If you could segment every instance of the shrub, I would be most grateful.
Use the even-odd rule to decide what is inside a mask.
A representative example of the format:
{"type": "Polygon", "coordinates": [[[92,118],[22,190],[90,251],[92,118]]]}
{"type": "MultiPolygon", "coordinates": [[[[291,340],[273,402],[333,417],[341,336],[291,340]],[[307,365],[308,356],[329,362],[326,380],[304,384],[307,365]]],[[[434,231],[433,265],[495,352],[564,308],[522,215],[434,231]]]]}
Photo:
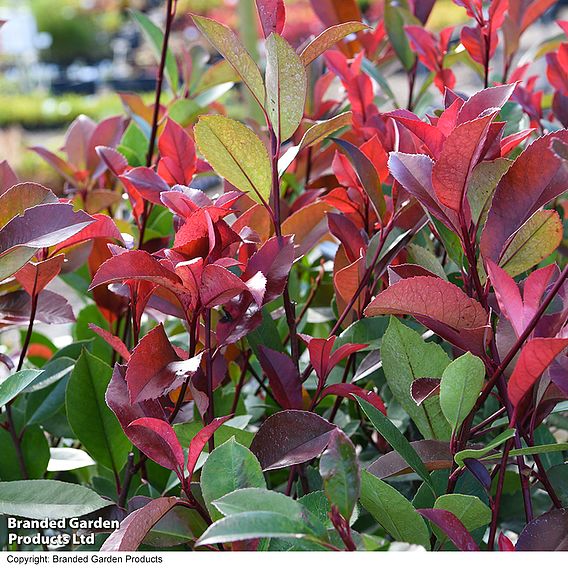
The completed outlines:
{"type": "Polygon", "coordinates": [[[516,67],[519,38],[553,2],[456,0],[471,20],[463,29],[432,33],[425,27],[433,2],[387,2],[375,28],[361,22],[356,2],[313,3],[326,29],[298,52],[281,36],[285,20],[284,2],[257,1],[267,63],[263,74],[230,29],[210,19],[194,15],[195,26],[224,58],[211,65],[177,63],[167,44],[175,6],[168,0],[164,34],[139,13],[136,17],[161,56],[155,104],[147,104],[135,95],[121,95],[128,114],[96,122],[79,116],[69,128],[61,155],[33,147],[66,181],[67,197],[59,200],[47,187],[19,182],[6,162],[1,167],[0,269],[2,326],[22,326],[22,348],[3,352],[1,360],[10,373],[0,386],[1,419],[0,513],[25,517],[78,517],[89,514],[122,521],[116,531],[98,533],[93,548],[108,551],[156,548],[231,550],[388,550],[395,541],[434,550],[553,550],[566,548],[566,425],[568,318],[564,233],[568,164],[566,41],[543,44],[550,91],[545,97],[525,65],[516,67]],[[230,119],[217,97],[235,84],[262,108],[263,123],[230,119]],[[37,323],[71,323],[72,339],[58,345],[34,328],[37,323]],[[464,61],[479,75],[480,90],[464,94],[453,70],[464,61]],[[67,297],[46,287],[59,275],[84,301],[76,317],[67,297]],[[395,63],[408,79],[407,108],[389,75],[395,63]],[[162,100],[162,83],[168,83],[173,97],[162,100]]]}

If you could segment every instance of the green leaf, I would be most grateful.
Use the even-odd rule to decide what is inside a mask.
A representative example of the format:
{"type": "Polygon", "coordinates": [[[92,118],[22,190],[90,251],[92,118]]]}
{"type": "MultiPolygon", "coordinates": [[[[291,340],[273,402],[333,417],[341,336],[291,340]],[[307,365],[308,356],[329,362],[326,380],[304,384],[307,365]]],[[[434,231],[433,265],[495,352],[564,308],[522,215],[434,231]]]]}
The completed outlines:
{"type": "Polygon", "coordinates": [[[388,0],[384,6],[384,21],[388,36],[392,46],[397,56],[406,70],[411,70],[416,60],[416,56],[411,47],[403,26],[410,24],[419,25],[419,22],[412,15],[405,0],[400,1],[388,0]]]}
{"type": "Polygon", "coordinates": [[[112,375],[112,370],[107,364],[85,350],[78,360],[68,383],[66,395],[66,410],[70,426],[87,451],[97,462],[118,473],[124,465],[131,447],[130,441],[126,438],[118,421],[105,402],[105,394],[112,375]]]}
{"type": "Polygon", "coordinates": [[[4,481],[18,480],[27,477],[34,479],[43,477],[46,471],[49,459],[49,445],[46,437],[42,429],[38,425],[24,430],[20,440],[20,447],[26,471],[22,471],[19,456],[11,436],[8,431],[0,429],[0,479],[4,481]]]}
{"type": "Polygon", "coordinates": [[[424,464],[415,450],[408,441],[389,419],[367,401],[355,396],[359,404],[376,429],[403,458],[407,463],[424,481],[430,488],[435,495],[436,493],[435,489],[429,474],[424,464]]]}
{"type": "Polygon", "coordinates": [[[468,184],[467,197],[470,204],[472,219],[478,226],[482,226],[485,222],[492,198],[499,181],[509,168],[512,162],[505,158],[499,158],[492,161],[486,161],[479,164],[472,170],[471,177],[468,184]]]}
{"type": "Polygon", "coordinates": [[[127,159],[128,163],[131,167],[141,166],[145,164],[145,156],[148,150],[148,141],[141,129],[132,121],[126,129],[118,146],[117,149],[127,159]]]}
{"type": "Polygon", "coordinates": [[[360,470],[356,454],[355,448],[349,438],[338,429],[332,432],[328,445],[320,459],[319,470],[323,480],[324,490],[331,505],[335,505],[344,519],[350,519],[360,492],[360,470]]]}
{"type": "Polygon", "coordinates": [[[201,475],[201,487],[203,498],[213,520],[219,520],[222,516],[212,502],[238,489],[251,487],[266,488],[266,484],[261,467],[256,457],[246,448],[232,438],[214,450],[209,456],[203,467],[201,475]]]}
{"type": "Polygon", "coordinates": [[[38,370],[21,370],[7,377],[0,385],[0,408],[11,401],[21,392],[33,382],[43,371],[38,370]]]}
{"type": "Polygon", "coordinates": [[[0,513],[3,514],[35,519],[61,519],[86,515],[109,505],[109,501],[102,499],[99,495],[87,488],[79,485],[52,480],[26,480],[22,481],[0,482],[0,513]]]}
{"type": "Polygon", "coordinates": [[[26,415],[27,425],[39,424],[45,426],[45,421],[52,417],[64,408],[66,391],[69,375],[62,380],[49,386],[45,389],[33,392],[28,395],[26,409],[26,415]]]}
{"type": "MultiPolygon", "coordinates": [[[[544,454],[555,452],[559,452],[568,451],[568,443],[556,443],[554,444],[536,445],[536,446],[513,449],[509,452],[509,457],[544,454]]],[[[485,456],[480,459],[484,460],[490,460],[502,458],[502,453],[497,454],[493,454],[489,456],[485,456]]]]}
{"type": "Polygon", "coordinates": [[[198,540],[197,545],[213,544],[260,538],[315,538],[306,524],[289,517],[280,513],[264,511],[259,511],[235,514],[224,518],[212,524],[198,540]]]}
{"type": "Polygon", "coordinates": [[[563,232],[563,224],[556,210],[542,210],[536,212],[515,234],[507,246],[499,264],[510,276],[514,277],[528,270],[545,259],[556,250],[562,240],[563,232]]]}
{"type": "Polygon", "coordinates": [[[476,496],[459,494],[449,494],[438,497],[435,502],[434,508],[448,511],[454,514],[462,523],[469,532],[489,524],[492,518],[491,509],[476,496]]]}
{"type": "Polygon", "coordinates": [[[222,116],[201,116],[194,130],[196,141],[201,152],[217,173],[239,189],[250,192],[250,197],[261,203],[267,203],[270,196],[272,181],[272,173],[270,161],[267,151],[264,145],[254,132],[239,122],[222,116]]]}
{"type": "Polygon", "coordinates": [[[200,16],[193,15],[193,19],[196,25],[199,29],[219,52],[237,72],[241,77],[259,104],[263,106],[265,99],[265,90],[264,83],[259,68],[236,35],[226,26],[211,19],[200,16]]]}
{"type": "MultiPolygon", "coordinates": [[[[156,56],[159,62],[161,56],[164,35],[158,26],[156,26],[145,14],[133,9],[130,13],[144,34],[151,44],[156,56]]],[[[172,90],[176,94],[179,84],[179,77],[177,63],[174,56],[169,47],[168,47],[166,55],[165,70],[165,74],[172,90]]]]}
{"type": "Polygon", "coordinates": [[[68,357],[60,357],[50,360],[43,368],[41,374],[37,376],[35,380],[25,389],[27,393],[39,391],[69,376],[71,373],[75,364],[74,360],[68,357]]]}
{"type": "Polygon", "coordinates": [[[469,458],[476,459],[481,459],[491,451],[505,442],[515,436],[515,429],[507,429],[498,436],[483,448],[477,449],[467,449],[456,453],[454,457],[455,462],[462,468],[464,465],[464,460],[469,458]]]}
{"type": "Polygon", "coordinates": [[[360,351],[372,351],[380,348],[382,339],[389,322],[389,318],[385,316],[380,316],[376,317],[369,317],[356,321],[341,333],[336,342],[334,347],[336,349],[343,345],[348,343],[367,344],[368,346],[360,351]]]}
{"type": "MultiPolygon", "coordinates": [[[[215,431],[214,435],[215,447],[220,446],[230,439],[234,437],[238,443],[248,448],[254,437],[254,433],[249,431],[244,430],[228,425],[223,424],[215,431]]],[[[182,447],[188,447],[191,441],[203,427],[198,421],[183,423],[174,425],[174,429],[182,447]]],[[[207,451],[207,445],[204,450],[207,451]]]]}
{"type": "MultiPolygon", "coordinates": [[[[300,503],[323,524],[325,528],[333,529],[333,525],[330,519],[331,507],[326,495],[322,489],[317,491],[313,491],[299,498],[298,501],[300,503]]],[[[359,507],[356,505],[350,520],[350,525],[353,525],[359,516],[359,507]]]]}
{"type": "Polygon", "coordinates": [[[411,261],[425,268],[434,274],[446,280],[448,280],[447,276],[442,265],[436,256],[427,249],[415,244],[409,244],[407,248],[411,261]]]}
{"type": "Polygon", "coordinates": [[[425,549],[430,550],[430,537],[428,529],[424,520],[409,501],[393,487],[364,470],[362,471],[361,504],[373,517],[396,541],[422,545],[425,549]]]}
{"type": "Polygon", "coordinates": [[[394,396],[416,425],[425,439],[450,440],[451,430],[440,408],[439,397],[431,397],[418,406],[410,395],[412,382],[418,378],[440,378],[450,362],[449,358],[442,348],[437,344],[424,341],[419,333],[410,329],[393,316],[382,340],[381,351],[384,373],[389,387],[394,396]]]}
{"type": "Polygon", "coordinates": [[[455,432],[457,431],[476,403],[483,385],[485,376],[485,367],[481,359],[468,352],[449,364],[443,373],[440,385],[440,406],[445,416],[455,432]]]}
{"type": "Polygon", "coordinates": [[[266,102],[265,107],[277,138],[283,142],[291,137],[298,127],[303,117],[307,88],[307,78],[304,66],[300,58],[288,42],[276,33],[272,33],[266,41],[266,54],[267,58],[266,71],[266,102]]]}
{"type": "Polygon", "coordinates": [[[237,490],[213,502],[213,504],[223,515],[228,516],[248,512],[260,512],[265,511],[278,513],[307,524],[312,532],[324,539],[326,538],[326,530],[319,518],[308,510],[300,501],[296,501],[284,494],[259,488],[246,488],[237,490]]]}

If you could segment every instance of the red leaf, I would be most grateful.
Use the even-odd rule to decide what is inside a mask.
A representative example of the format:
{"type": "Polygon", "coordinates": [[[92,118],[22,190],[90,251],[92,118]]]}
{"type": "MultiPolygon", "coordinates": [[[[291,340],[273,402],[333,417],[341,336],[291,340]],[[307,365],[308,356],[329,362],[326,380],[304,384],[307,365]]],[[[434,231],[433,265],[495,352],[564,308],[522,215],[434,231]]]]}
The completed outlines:
{"type": "Polygon", "coordinates": [[[107,389],[105,397],[106,403],[116,416],[122,428],[125,433],[135,446],[139,447],[144,441],[148,442],[152,441],[155,445],[159,444],[159,439],[156,433],[150,432],[140,432],[137,430],[129,430],[128,426],[138,418],[146,417],[150,417],[162,420],[166,420],[166,415],[159,401],[154,399],[133,404],[130,401],[127,384],[125,379],[126,369],[126,365],[115,364],[112,377],[107,389]]]}
{"type": "Polygon", "coordinates": [[[18,179],[16,175],[6,160],[0,161],[0,196],[7,190],[18,183],[18,179]]]}
{"type": "Polygon", "coordinates": [[[165,267],[147,252],[140,250],[132,250],[112,257],[105,261],[99,268],[93,279],[89,290],[98,286],[115,282],[122,282],[129,279],[136,280],[142,280],[155,283],[169,289],[175,293],[183,294],[184,290],[181,285],[181,279],[172,271],[165,267]]]}
{"type": "Polygon", "coordinates": [[[361,16],[356,0],[310,0],[311,6],[318,17],[327,28],[340,23],[351,21],[361,21],[361,16]]]}
{"type": "Polygon", "coordinates": [[[17,272],[14,276],[22,286],[30,295],[38,294],[60,273],[65,257],[63,254],[36,263],[29,262],[17,272]]]}
{"type": "Polygon", "coordinates": [[[510,552],[514,551],[515,547],[510,539],[502,532],[500,532],[498,539],[498,543],[499,551],[510,552]]]}
{"type": "Polygon", "coordinates": [[[127,190],[133,190],[138,194],[148,201],[154,204],[163,205],[159,195],[165,191],[169,191],[170,187],[153,169],[146,167],[136,167],[118,177],[124,184],[127,190]]]}
{"type": "Polygon", "coordinates": [[[365,311],[366,317],[385,314],[412,315],[422,322],[427,321],[430,328],[443,337],[457,345],[464,347],[469,345],[469,350],[476,349],[478,353],[482,348],[488,317],[482,306],[475,300],[467,296],[460,288],[453,284],[436,277],[419,276],[398,281],[379,294],[368,306],[365,311]]]}
{"type": "Polygon", "coordinates": [[[220,418],[216,418],[209,424],[200,430],[192,439],[189,446],[187,465],[188,475],[190,482],[199,457],[205,445],[218,428],[232,417],[231,415],[220,418]]]}
{"type": "Polygon", "coordinates": [[[281,34],[284,27],[286,15],[284,0],[256,0],[256,5],[260,21],[262,26],[264,37],[267,38],[273,33],[281,34]]]}
{"type": "Polygon", "coordinates": [[[479,162],[491,122],[498,112],[494,110],[488,114],[484,116],[459,125],[448,137],[445,142],[439,157],[433,167],[432,174],[433,186],[439,201],[444,205],[456,211],[461,211],[464,206],[464,200],[468,182],[472,169],[479,162]]]}
{"type": "Polygon", "coordinates": [[[479,551],[479,547],[461,521],[451,512],[441,509],[417,509],[418,512],[429,521],[437,525],[449,538],[460,551],[479,551]]]}
{"type": "Polygon", "coordinates": [[[263,304],[269,303],[280,296],[283,291],[289,275],[294,259],[294,250],[293,237],[289,235],[281,237],[273,237],[267,240],[257,252],[252,255],[247,264],[247,267],[242,277],[243,281],[249,281],[257,272],[261,272],[266,278],[266,289],[263,300],[263,304]]]}
{"type": "Polygon", "coordinates": [[[89,142],[96,128],[96,123],[91,119],[84,115],[80,115],[72,122],[67,131],[63,149],[67,153],[68,161],[75,169],[79,171],[87,169],[87,162],[89,147],[89,142]]]}
{"type": "Polygon", "coordinates": [[[224,304],[244,291],[248,289],[246,285],[242,280],[225,268],[216,264],[212,264],[206,266],[203,270],[201,283],[200,294],[201,300],[204,306],[208,308],[224,304]]]}
{"type": "Polygon", "coordinates": [[[181,386],[184,380],[194,374],[199,368],[202,354],[186,360],[180,360],[175,350],[168,339],[161,323],[144,336],[133,350],[127,366],[126,377],[131,402],[138,402],[160,397],[181,386]]]}
{"type": "Polygon", "coordinates": [[[160,465],[168,469],[175,471],[179,479],[183,481],[184,475],[184,465],[185,459],[183,451],[176,434],[172,427],[168,422],[154,418],[143,417],[136,420],[129,425],[127,429],[142,432],[149,431],[157,435],[160,443],[158,444],[152,442],[144,436],[140,436],[141,444],[138,448],[151,459],[160,465]]]}
{"type": "Polygon", "coordinates": [[[95,214],[91,216],[95,221],[77,233],[73,236],[57,244],[55,248],[55,252],[59,251],[77,244],[97,238],[113,239],[123,243],[123,238],[113,219],[104,214],[95,214]]]}
{"type": "Polygon", "coordinates": [[[331,357],[328,363],[329,371],[339,364],[339,362],[348,357],[352,354],[357,352],[368,347],[368,344],[358,344],[348,343],[337,348],[331,355],[331,357]]]}
{"type": "Polygon", "coordinates": [[[529,137],[532,133],[537,130],[534,128],[530,128],[528,129],[522,130],[518,133],[514,133],[502,139],[500,143],[501,151],[501,156],[505,157],[514,149],[521,143],[529,137]]]}
{"type": "Polygon", "coordinates": [[[458,114],[457,121],[458,125],[473,120],[489,110],[501,109],[504,105],[511,97],[517,84],[507,84],[502,86],[491,87],[480,91],[471,96],[462,106],[458,114]]]}
{"type": "Polygon", "coordinates": [[[481,238],[480,247],[483,257],[497,263],[503,254],[508,239],[539,209],[565,191],[568,186],[568,163],[561,160],[549,147],[554,140],[568,141],[568,131],[562,130],[537,139],[524,150],[501,179],[497,187],[481,238]]]}
{"type": "Polygon", "coordinates": [[[105,341],[127,362],[130,358],[130,353],[128,349],[121,339],[108,331],[94,324],[90,323],[89,322],[88,326],[92,331],[98,335],[105,341]]]}
{"type": "Polygon", "coordinates": [[[292,360],[287,354],[278,352],[260,344],[258,356],[259,361],[264,372],[268,378],[275,400],[282,408],[290,410],[294,409],[301,410],[303,406],[302,391],[302,385],[298,371],[292,360]]]}
{"type": "Polygon", "coordinates": [[[38,146],[29,148],[36,153],[46,161],[51,166],[63,176],[68,182],[74,186],[76,182],[74,175],[75,174],[74,169],[57,155],[43,148],[38,146]]]}
{"type": "Polygon", "coordinates": [[[373,391],[368,391],[356,385],[348,383],[338,383],[327,386],[322,392],[320,398],[321,399],[329,395],[334,395],[341,397],[348,398],[355,401],[355,396],[359,397],[368,402],[381,412],[386,415],[386,410],[383,400],[373,391]]]}
{"type": "Polygon", "coordinates": [[[160,497],[152,500],[142,508],[138,509],[131,513],[121,522],[120,527],[111,534],[103,544],[100,549],[101,552],[136,551],[152,528],[174,507],[181,501],[175,497],[160,497]]]}
{"type": "Polygon", "coordinates": [[[88,142],[87,161],[87,168],[90,172],[92,178],[96,178],[106,171],[107,166],[106,161],[101,159],[102,157],[97,150],[98,147],[108,147],[113,148],[119,143],[125,129],[126,121],[124,117],[120,116],[113,116],[103,120],[97,125],[88,142]]]}
{"type": "Polygon", "coordinates": [[[113,174],[118,177],[128,168],[128,162],[126,158],[116,150],[112,148],[104,146],[97,146],[96,151],[99,156],[113,174]]]}
{"type": "Polygon", "coordinates": [[[170,185],[176,184],[189,185],[190,182],[195,172],[196,164],[196,153],[194,141],[182,127],[169,118],[158,142],[158,148],[161,156],[158,165],[158,174],[170,185]]]}
{"type": "Polygon", "coordinates": [[[516,407],[524,398],[541,376],[554,360],[568,345],[568,339],[556,338],[535,338],[528,341],[523,348],[510,379],[508,385],[508,393],[512,404],[516,407]]]}
{"type": "Polygon", "coordinates": [[[503,316],[510,322],[514,329],[517,336],[518,337],[524,332],[524,307],[520,292],[513,278],[506,273],[503,269],[491,261],[487,261],[487,270],[497,298],[503,316]]]}

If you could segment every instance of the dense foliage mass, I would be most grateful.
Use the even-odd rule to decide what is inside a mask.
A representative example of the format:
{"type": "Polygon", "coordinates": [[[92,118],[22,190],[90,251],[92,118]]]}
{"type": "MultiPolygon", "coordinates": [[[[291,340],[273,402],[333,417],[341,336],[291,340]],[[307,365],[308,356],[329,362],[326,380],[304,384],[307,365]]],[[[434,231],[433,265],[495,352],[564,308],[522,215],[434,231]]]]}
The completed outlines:
{"type": "MultiPolygon", "coordinates": [[[[3,347],[0,362],[7,371],[0,385],[0,514],[30,518],[102,517],[121,521],[119,529],[99,531],[91,550],[385,550],[412,545],[431,550],[566,550],[568,523],[567,405],[568,395],[568,295],[566,250],[568,155],[568,24],[559,21],[558,33],[523,58],[517,53],[524,33],[555,2],[544,0],[454,0],[471,20],[465,27],[432,33],[426,25],[435,1],[379,2],[377,25],[363,24],[357,3],[345,0],[312,1],[324,28],[319,36],[295,50],[285,38],[285,6],[283,0],[257,0],[263,56],[257,64],[231,28],[199,15],[194,24],[214,49],[210,63],[167,49],[176,3],[168,0],[163,31],[139,12],[133,15],[156,50],[160,63],[155,105],[122,93],[126,114],[96,123],[82,116],[70,125],[61,154],[32,148],[66,179],[65,198],[36,183],[19,181],[6,161],[0,167],[0,319],[2,329],[21,327],[20,345],[3,347]],[[39,324],[71,324],[69,337],[37,332],[39,324]],[[462,90],[458,78],[465,68],[479,87],[462,90]],[[66,298],[52,282],[58,277],[75,291],[66,298]],[[217,100],[229,91],[238,113],[217,100]],[[531,76],[531,60],[547,77],[531,76]]],[[[4,527],[1,545],[13,549],[4,527]]]]}

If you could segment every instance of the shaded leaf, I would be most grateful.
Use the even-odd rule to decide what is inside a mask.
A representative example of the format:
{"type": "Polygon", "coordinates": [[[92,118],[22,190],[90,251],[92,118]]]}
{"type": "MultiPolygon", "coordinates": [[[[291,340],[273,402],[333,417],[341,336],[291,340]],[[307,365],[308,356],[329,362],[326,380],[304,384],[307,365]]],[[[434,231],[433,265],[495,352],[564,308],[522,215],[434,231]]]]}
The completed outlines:
{"type": "Polygon", "coordinates": [[[523,530],[520,534],[515,547],[515,551],[568,551],[568,509],[564,508],[550,511],[531,521],[523,530]]]}
{"type": "Polygon", "coordinates": [[[443,531],[459,550],[464,551],[479,551],[479,547],[471,535],[464,526],[462,522],[452,513],[448,511],[440,509],[417,509],[422,516],[442,529],[443,531]]]}

